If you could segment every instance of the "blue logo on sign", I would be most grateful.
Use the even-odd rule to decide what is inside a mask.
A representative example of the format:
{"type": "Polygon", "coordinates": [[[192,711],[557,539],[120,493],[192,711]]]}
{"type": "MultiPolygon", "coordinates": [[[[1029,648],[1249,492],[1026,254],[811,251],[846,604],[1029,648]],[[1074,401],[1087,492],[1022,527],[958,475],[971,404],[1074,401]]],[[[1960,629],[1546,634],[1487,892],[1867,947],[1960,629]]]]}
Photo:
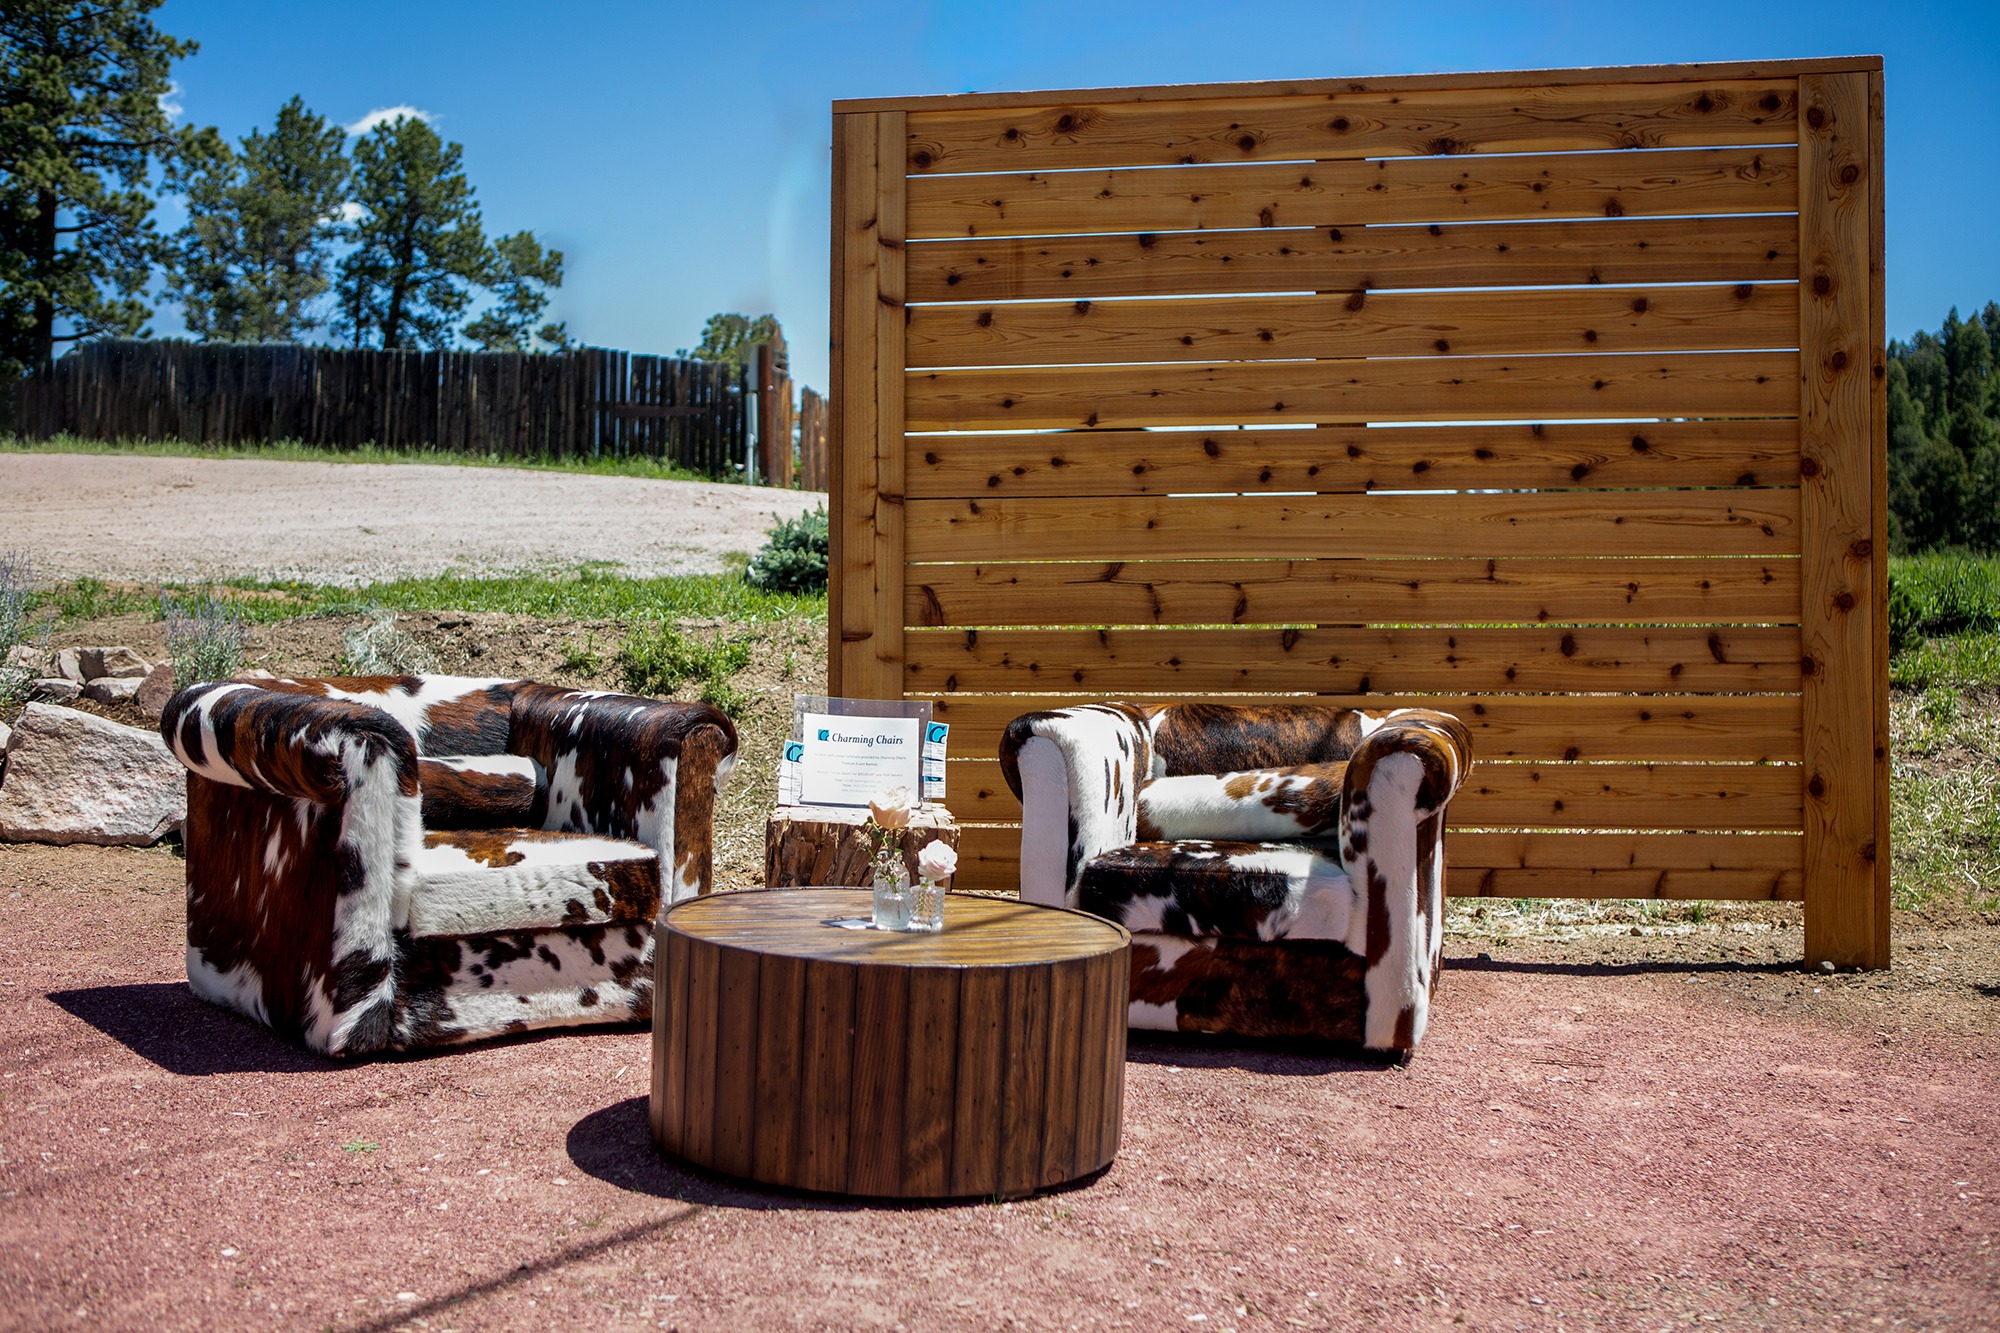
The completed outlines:
{"type": "Polygon", "coordinates": [[[802,760],[804,748],[803,743],[797,742],[791,742],[786,745],[784,758],[788,761],[795,762],[802,760]]]}
{"type": "Polygon", "coordinates": [[[818,740],[823,741],[828,741],[830,737],[830,733],[829,729],[820,729],[818,732],[818,740]]]}
{"type": "Polygon", "coordinates": [[[933,724],[929,728],[928,737],[929,743],[942,743],[947,733],[947,724],[933,724]]]}

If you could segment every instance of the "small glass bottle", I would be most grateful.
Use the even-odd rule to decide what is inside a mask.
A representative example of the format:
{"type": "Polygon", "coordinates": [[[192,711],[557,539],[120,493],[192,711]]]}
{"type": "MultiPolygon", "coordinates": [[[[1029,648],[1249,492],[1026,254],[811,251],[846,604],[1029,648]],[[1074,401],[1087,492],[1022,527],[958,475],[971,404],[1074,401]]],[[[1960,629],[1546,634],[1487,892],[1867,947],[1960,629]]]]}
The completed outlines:
{"type": "Polygon", "coordinates": [[[908,931],[924,933],[940,933],[942,926],[945,891],[940,880],[921,876],[908,894],[910,902],[908,931]]]}
{"type": "Polygon", "coordinates": [[[873,892],[873,925],[876,930],[903,931],[910,929],[912,896],[909,873],[898,850],[890,849],[876,856],[873,862],[872,882],[873,892]]]}

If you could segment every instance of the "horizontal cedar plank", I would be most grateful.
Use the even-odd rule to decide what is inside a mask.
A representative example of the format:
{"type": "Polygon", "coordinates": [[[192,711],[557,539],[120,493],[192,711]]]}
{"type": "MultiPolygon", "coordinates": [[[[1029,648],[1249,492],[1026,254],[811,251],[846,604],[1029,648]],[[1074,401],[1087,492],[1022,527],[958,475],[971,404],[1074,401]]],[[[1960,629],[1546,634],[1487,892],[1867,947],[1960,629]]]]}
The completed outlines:
{"type": "Polygon", "coordinates": [[[1710,217],[1595,219],[1509,224],[1470,224],[1234,230],[1030,238],[973,238],[920,242],[907,245],[908,299],[913,302],[1098,298],[1290,291],[1375,291],[1384,289],[1687,282],[1792,281],[1798,276],[1797,219],[1787,214],[1710,217]]]}
{"type": "Polygon", "coordinates": [[[835,100],[833,114],[895,110],[919,113],[985,108],[1049,106],[1068,103],[1145,102],[1185,103],[1199,100],[1306,95],[1329,97],[1359,93],[1482,88],[1524,89],[1549,85],[1630,85],[1716,80],[1766,80],[1812,73],[1880,71],[1883,66],[1881,55],[1765,61],[1692,63],[1439,73],[1359,78],[1355,77],[1029,91],[835,100]]]}
{"type": "Polygon", "coordinates": [[[1453,864],[1449,848],[1446,855],[1446,893],[1453,897],[1486,897],[1568,899],[1632,899],[1742,901],[1800,901],[1803,896],[1803,874],[1798,870],[1690,869],[1686,870],[1508,869],[1477,870],[1453,864]]]}
{"type": "Polygon", "coordinates": [[[981,631],[910,630],[905,637],[905,693],[918,696],[971,692],[1072,690],[1104,693],[1281,690],[1364,693],[1386,684],[1403,691],[1622,691],[1739,692],[1793,691],[1800,685],[1800,636],[1797,627],[1490,629],[985,630],[981,631]]]}
{"type": "Polygon", "coordinates": [[[1353,161],[909,178],[907,185],[907,239],[1128,232],[1605,217],[1795,212],[1799,153],[1793,146],[1766,147],[1508,156],[1460,156],[1353,161]]]}
{"type": "Polygon", "coordinates": [[[1587,765],[1476,764],[1450,805],[1447,818],[1456,826],[1530,825],[1552,827],[1637,829],[1798,830],[1803,821],[1802,770],[1793,766],[1721,765],[1587,765]]]}
{"type": "MultiPolygon", "coordinates": [[[[1447,819],[1455,827],[1518,823],[1595,825],[1620,828],[1697,827],[1798,829],[1800,775],[1796,766],[1477,763],[1449,810],[1447,819]],[[1776,800],[1777,806],[1755,805],[1745,810],[1741,826],[1707,803],[1740,796],[1757,801],[1776,800]],[[1698,823],[1686,823],[1694,809],[1698,823]],[[1657,811],[1645,802],[1662,801],[1657,811]],[[1617,802],[1639,802],[1629,809],[1617,802]]],[[[954,762],[947,779],[947,803],[957,819],[970,823],[1020,820],[1022,808],[1002,777],[998,761],[954,762]]]]}
{"type": "MultiPolygon", "coordinates": [[[[1796,695],[1732,695],[1556,696],[1484,694],[1334,697],[1202,696],[1201,702],[1305,703],[1341,705],[1379,712],[1406,706],[1444,711],[1460,719],[1470,731],[1474,759],[1690,762],[1799,762],[1800,701],[1796,695]]],[[[1100,701],[1106,696],[946,695],[934,699],[934,718],[950,724],[950,784],[957,791],[959,766],[968,764],[972,783],[999,784],[998,773],[982,777],[976,765],[997,762],[1000,738],[1008,723],[1023,714],[1100,701]]]]}
{"type": "Polygon", "coordinates": [[[1693,421],[1618,425],[1560,423],[1530,426],[1343,427],[1239,431],[1075,431],[1009,435],[923,436],[908,438],[906,497],[913,499],[949,497],[1122,495],[1269,491],[1362,492],[1385,488],[1459,489],[1556,487],[1798,485],[1798,428],[1794,421],[1693,421]]]}
{"type": "MultiPolygon", "coordinates": [[[[1617,897],[1738,900],[1798,900],[1802,889],[1796,857],[1786,865],[1757,865],[1763,854],[1752,846],[1801,842],[1799,838],[1757,834],[1477,834],[1454,830],[1446,839],[1447,892],[1455,896],[1491,896],[1580,899],[1617,897]],[[1581,845],[1575,859],[1583,864],[1501,869],[1458,861],[1468,840],[1494,837],[1571,841],[1581,845]],[[1664,851],[1662,867],[1622,866],[1615,861],[1625,843],[1642,838],[1664,851]],[[1603,862],[1592,862],[1587,846],[1611,843],[1603,862]],[[1702,849],[1713,848],[1714,868],[1701,865],[1702,849]],[[1665,851],[1676,844],[1685,845],[1687,851],[1665,851]]],[[[1017,893],[1020,832],[1015,824],[962,824],[954,888],[1017,893]]],[[[1781,860],[1787,853],[1779,850],[1770,859],[1781,860]]]]}
{"type": "Polygon", "coordinates": [[[1795,283],[1732,286],[1317,295],[914,307],[906,322],[907,364],[910,368],[1320,358],[1703,351],[1797,347],[1798,299],[1795,283]]]}
{"type": "Polygon", "coordinates": [[[1385,493],[1351,497],[1226,496],[1106,497],[907,501],[905,558],[912,562],[982,563],[1012,560],[1119,560],[1254,557],[1295,558],[1597,555],[1615,551],[1619,556],[1750,555],[1765,558],[1798,553],[1797,490],[1772,490],[1592,491],[1438,495],[1385,493]]]}
{"type": "Polygon", "coordinates": [[[1799,873],[1803,863],[1803,838],[1782,834],[1750,834],[1727,836],[1674,834],[1495,832],[1454,831],[1447,845],[1447,861],[1453,866],[1469,869],[1684,871],[1758,871],[1799,873]]]}
{"type": "Polygon", "coordinates": [[[1179,104],[1075,101],[1040,107],[918,112],[908,119],[908,168],[911,175],[1227,162],[1795,143],[1797,136],[1797,79],[1766,79],[1631,86],[1587,85],[1439,90],[1416,95],[1380,92],[1217,99],[1179,104]]]}
{"type": "Polygon", "coordinates": [[[1435,559],[1109,562],[909,566],[905,576],[905,622],[911,626],[1258,624],[1507,621],[1570,623],[1795,623],[1800,615],[1797,559],[1521,559],[1435,559]]]}
{"type": "Polygon", "coordinates": [[[1797,414],[1799,359],[1795,352],[1766,351],[1619,356],[1439,357],[1328,361],[911,371],[906,384],[906,429],[919,431],[1379,421],[1463,421],[1735,416],[1781,418],[1797,414]]]}

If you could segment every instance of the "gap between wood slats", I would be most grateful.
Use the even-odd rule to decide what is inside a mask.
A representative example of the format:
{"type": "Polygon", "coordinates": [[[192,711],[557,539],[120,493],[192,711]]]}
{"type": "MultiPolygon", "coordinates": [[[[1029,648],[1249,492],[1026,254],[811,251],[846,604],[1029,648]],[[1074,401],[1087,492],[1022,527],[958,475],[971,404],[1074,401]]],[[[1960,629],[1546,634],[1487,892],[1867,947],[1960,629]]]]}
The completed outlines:
{"type": "MultiPolygon", "coordinates": [[[[1446,889],[1453,896],[1485,896],[1564,899],[1657,898],[1686,900],[1796,901],[1802,896],[1801,873],[1792,860],[1780,865],[1761,865],[1764,848],[1738,850],[1737,844],[1801,844],[1801,838],[1758,834],[1477,834],[1452,831],[1446,839],[1446,889]],[[1593,852],[1581,846],[1573,857],[1583,865],[1505,869],[1458,862],[1458,848],[1468,839],[1491,837],[1559,840],[1604,845],[1603,860],[1592,864],[1593,852]],[[1622,844],[1635,837],[1651,839],[1663,861],[1659,867],[1631,867],[1617,864],[1622,844]],[[1704,852],[1715,864],[1704,864],[1704,852]]],[[[1018,892],[1019,826],[970,824],[961,826],[956,888],[992,892],[1018,892]]],[[[1769,858],[1774,860],[1798,854],[1779,849],[1769,858]]]]}
{"type": "Polygon", "coordinates": [[[1697,421],[1591,424],[1178,431],[1081,431],[988,435],[907,436],[907,498],[1122,495],[1236,492],[1358,493],[1381,489],[1487,489],[1649,486],[1796,486],[1799,480],[1798,425],[1789,420],[1697,421]]]}
{"type": "Polygon", "coordinates": [[[1796,627],[1519,628],[909,631],[905,637],[904,693],[913,695],[1008,691],[1189,691],[1310,690],[1328,693],[1372,693],[1379,683],[1404,691],[1626,691],[1737,692],[1791,691],[1800,688],[1800,633],[1796,627]]]}
{"type": "Polygon", "coordinates": [[[1566,418],[1729,417],[1785,418],[1796,414],[1799,358],[1793,351],[1610,356],[1395,358],[1364,360],[911,371],[906,382],[906,430],[935,431],[1327,422],[1557,420],[1566,418]]]}
{"type": "Polygon", "coordinates": [[[1797,280],[1797,218],[1785,214],[1656,219],[1638,218],[1509,223],[1152,232],[1074,237],[953,239],[913,243],[906,248],[911,302],[1106,298],[1290,291],[1346,292],[1394,289],[1797,280]]]}
{"type": "Polygon", "coordinates": [[[1332,159],[1794,143],[1796,136],[1796,78],[1631,86],[1599,85],[1346,93],[1318,96],[1223,98],[1168,103],[1068,101],[1044,107],[913,112],[908,120],[910,174],[925,174],[1173,165],[1288,159],[1332,159]]]}
{"type": "Polygon", "coordinates": [[[1661,352],[1797,348],[1798,302],[1795,283],[1741,284],[1725,286],[1539,291],[1363,293],[1317,295],[912,307],[906,333],[909,367],[947,367],[1319,358],[1661,352]]]}
{"type": "Polygon", "coordinates": [[[1791,146],[1538,155],[1449,157],[1121,170],[908,178],[908,238],[1033,235],[1564,218],[1797,212],[1799,152],[1791,146]]]}
{"type": "Polygon", "coordinates": [[[1558,492],[1489,494],[1381,494],[1350,498],[1235,496],[907,501],[905,559],[910,562],[988,563],[998,561],[1368,557],[1665,556],[1790,556],[1799,551],[1798,491],[1775,489],[1654,492],[1558,492]]]}
{"type": "MultiPolygon", "coordinates": [[[[1486,760],[1718,762],[1795,763],[1800,759],[1800,701],[1797,695],[1664,695],[1620,696],[1485,694],[1481,695],[1327,696],[1202,695],[1202,703],[1300,704],[1359,708],[1376,714],[1402,707],[1430,708],[1456,716],[1470,731],[1475,762],[1486,760]]],[[[1104,696],[956,695],[933,699],[934,718],[951,725],[949,771],[955,775],[964,764],[976,785],[1004,786],[997,767],[1000,739],[1010,721],[1024,714],[1102,701],[1104,696]],[[991,774],[977,767],[994,764],[991,774]]]]}
{"type": "Polygon", "coordinates": [[[1522,559],[1383,559],[911,565],[905,575],[905,622],[910,627],[1044,626],[1061,624],[1116,625],[1474,622],[1575,623],[1797,623],[1799,616],[1798,560],[1790,558],[1522,559]]]}
{"type": "MultiPolygon", "coordinates": [[[[1798,830],[1801,822],[1803,778],[1797,766],[1728,764],[1591,764],[1476,762],[1447,813],[1453,829],[1516,826],[1623,829],[1798,830]]],[[[950,764],[945,802],[961,822],[1019,821],[1022,810],[995,762],[950,764]]]]}

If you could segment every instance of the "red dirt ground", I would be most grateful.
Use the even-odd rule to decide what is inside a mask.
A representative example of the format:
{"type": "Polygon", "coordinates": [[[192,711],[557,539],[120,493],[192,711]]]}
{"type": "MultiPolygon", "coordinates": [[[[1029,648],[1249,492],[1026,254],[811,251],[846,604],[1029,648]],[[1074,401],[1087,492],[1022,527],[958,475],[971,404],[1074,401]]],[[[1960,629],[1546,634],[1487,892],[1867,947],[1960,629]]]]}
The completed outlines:
{"type": "Polygon", "coordinates": [[[190,997],[182,981],[180,863],[166,851],[6,846],[0,850],[0,1319],[6,1328],[339,1329],[906,1327],[1552,1329],[1995,1327],[2000,1317],[2000,1043],[1992,956],[1906,930],[1896,987],[1796,972],[1796,931],[1759,950],[1691,948],[1688,939],[1509,945],[1497,963],[1455,944],[1428,1041],[1408,1068],[1381,1068],[1334,1056],[1135,1041],[1128,1069],[1123,1150],[1107,1172],[1068,1190],[1010,1204],[886,1207],[764,1193],[675,1167],[651,1148],[643,1119],[649,1037],[631,1029],[500,1043],[428,1058],[344,1066],[309,1057],[190,997]],[[1914,1003],[1914,977],[1950,1003],[1914,1003]]]}

